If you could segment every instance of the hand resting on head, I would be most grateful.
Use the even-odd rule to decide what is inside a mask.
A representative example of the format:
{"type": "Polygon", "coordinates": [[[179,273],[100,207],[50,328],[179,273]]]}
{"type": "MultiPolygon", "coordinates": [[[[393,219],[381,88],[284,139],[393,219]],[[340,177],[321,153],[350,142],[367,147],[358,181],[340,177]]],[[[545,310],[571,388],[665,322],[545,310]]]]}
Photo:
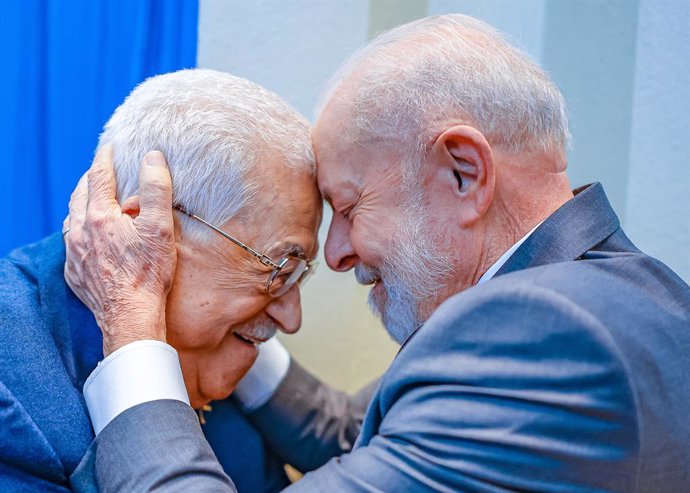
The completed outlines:
{"type": "Polygon", "coordinates": [[[121,207],[116,198],[116,185],[111,146],[104,146],[98,152],[90,169],[81,179],[70,200],[69,213],[64,225],[66,250],[65,279],[73,291],[93,313],[103,333],[103,351],[106,356],[130,342],[148,339],[166,341],[165,309],[166,299],[173,280],[176,264],[176,252],[172,211],[172,184],[166,161],[162,153],[156,151],[146,154],[139,178],[140,197],[129,197],[121,207]]]}

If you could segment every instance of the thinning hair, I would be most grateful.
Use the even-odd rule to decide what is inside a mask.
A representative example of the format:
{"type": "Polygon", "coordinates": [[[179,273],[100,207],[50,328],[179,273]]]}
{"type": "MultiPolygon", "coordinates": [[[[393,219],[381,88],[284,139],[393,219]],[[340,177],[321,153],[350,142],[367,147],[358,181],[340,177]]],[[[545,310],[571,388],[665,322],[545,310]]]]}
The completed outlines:
{"type": "Polygon", "coordinates": [[[514,153],[543,150],[565,154],[570,139],[564,98],[549,76],[525,54],[509,44],[497,30],[480,21],[466,15],[445,15],[426,18],[406,24],[384,33],[352,55],[333,76],[320,98],[316,113],[317,117],[333,98],[340,98],[348,104],[350,125],[345,135],[355,143],[373,139],[407,140],[406,151],[421,151],[430,139],[452,124],[469,124],[478,128],[492,145],[514,153]]]}
{"type": "MultiPolygon", "coordinates": [[[[259,180],[265,178],[252,170],[261,158],[281,156],[273,165],[284,165],[302,169],[315,176],[315,162],[311,145],[310,126],[302,116],[277,95],[248,80],[212,70],[194,69],[175,72],[149,78],[138,86],[116,110],[105,126],[99,141],[99,146],[112,142],[114,164],[118,185],[118,198],[120,202],[137,193],[140,166],[146,153],[153,150],[161,150],[168,161],[173,183],[173,202],[217,225],[227,222],[253,200],[259,180]]],[[[209,228],[182,215],[178,215],[183,236],[203,242],[213,235],[209,228]]]]}

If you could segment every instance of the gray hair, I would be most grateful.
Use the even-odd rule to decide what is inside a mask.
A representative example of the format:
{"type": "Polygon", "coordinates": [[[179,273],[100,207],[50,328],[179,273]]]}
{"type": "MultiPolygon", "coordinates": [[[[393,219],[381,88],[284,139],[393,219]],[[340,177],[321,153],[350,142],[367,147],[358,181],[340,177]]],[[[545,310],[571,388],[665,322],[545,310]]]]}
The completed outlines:
{"type": "MultiPolygon", "coordinates": [[[[138,86],[116,110],[105,126],[99,141],[99,146],[112,142],[114,162],[118,183],[119,202],[137,193],[139,169],[145,154],[152,150],[161,150],[167,159],[173,181],[173,203],[197,214],[213,224],[221,225],[229,220],[254,198],[259,177],[252,176],[250,169],[269,152],[285,158],[285,165],[302,169],[315,176],[315,163],[311,143],[309,123],[277,95],[248,80],[217,71],[196,69],[185,70],[149,78],[138,86]]],[[[182,215],[178,215],[183,235],[203,242],[212,234],[208,228],[182,215]]]]}
{"type": "Polygon", "coordinates": [[[353,55],[332,78],[321,97],[317,109],[317,116],[333,97],[342,95],[350,101],[351,122],[347,137],[356,142],[376,136],[400,141],[405,139],[419,151],[434,134],[444,130],[444,125],[463,123],[474,125],[485,135],[490,144],[515,153],[526,151],[549,150],[564,153],[569,143],[567,115],[563,96],[546,73],[523,53],[506,42],[500,33],[487,24],[466,15],[445,15],[425,18],[396,28],[381,35],[353,55]],[[351,90],[337,94],[345,81],[351,90]]]}

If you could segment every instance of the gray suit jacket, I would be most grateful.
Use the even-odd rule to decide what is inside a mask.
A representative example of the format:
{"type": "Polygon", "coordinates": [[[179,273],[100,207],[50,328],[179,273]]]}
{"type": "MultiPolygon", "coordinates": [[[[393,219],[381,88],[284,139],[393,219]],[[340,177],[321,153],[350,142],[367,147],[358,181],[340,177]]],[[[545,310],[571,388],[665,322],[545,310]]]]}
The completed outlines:
{"type": "MultiPolygon", "coordinates": [[[[690,492],[690,288],[662,263],[638,251],[624,234],[599,184],[588,187],[547,219],[507,262],[493,281],[468,289],[446,301],[419,330],[409,338],[380,382],[351,452],[332,459],[287,489],[306,492],[443,491],[505,492],[510,491],[569,492],[690,492]]],[[[189,408],[173,401],[159,401],[135,407],[115,419],[93,444],[100,487],[105,491],[144,491],[160,487],[168,491],[229,491],[232,486],[219,470],[189,408]]],[[[335,412],[316,409],[333,401],[323,387],[307,379],[307,392],[297,378],[288,378],[268,404],[251,416],[286,458],[292,449],[307,470],[319,465],[330,455],[348,447],[358,422],[349,403],[340,402],[335,412]]]]}

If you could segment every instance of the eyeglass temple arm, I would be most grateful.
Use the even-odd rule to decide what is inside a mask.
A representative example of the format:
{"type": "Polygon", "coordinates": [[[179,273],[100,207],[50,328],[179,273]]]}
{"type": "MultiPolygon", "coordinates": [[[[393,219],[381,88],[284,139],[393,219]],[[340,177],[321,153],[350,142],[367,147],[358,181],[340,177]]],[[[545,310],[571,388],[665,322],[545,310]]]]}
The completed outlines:
{"type": "Polygon", "coordinates": [[[202,218],[186,210],[177,204],[172,207],[200,222],[201,222],[210,228],[218,234],[224,237],[254,256],[259,259],[262,264],[278,269],[281,267],[268,257],[268,256],[261,254],[232,236],[213,225],[202,218]]]}

